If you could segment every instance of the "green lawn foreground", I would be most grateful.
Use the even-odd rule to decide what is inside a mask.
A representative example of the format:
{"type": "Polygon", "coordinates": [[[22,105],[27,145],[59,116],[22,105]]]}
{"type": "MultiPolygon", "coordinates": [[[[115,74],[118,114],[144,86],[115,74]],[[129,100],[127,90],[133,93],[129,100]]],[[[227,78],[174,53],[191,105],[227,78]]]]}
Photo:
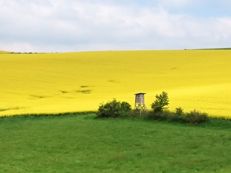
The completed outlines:
{"type": "Polygon", "coordinates": [[[42,117],[24,117],[0,118],[0,173],[32,173],[36,172],[47,173],[103,173],[112,172],[130,173],[193,173],[197,172],[204,173],[231,173],[231,121],[225,121],[219,120],[199,126],[194,126],[164,122],[140,120],[141,119],[95,119],[94,113],[89,115],[42,117]]]}

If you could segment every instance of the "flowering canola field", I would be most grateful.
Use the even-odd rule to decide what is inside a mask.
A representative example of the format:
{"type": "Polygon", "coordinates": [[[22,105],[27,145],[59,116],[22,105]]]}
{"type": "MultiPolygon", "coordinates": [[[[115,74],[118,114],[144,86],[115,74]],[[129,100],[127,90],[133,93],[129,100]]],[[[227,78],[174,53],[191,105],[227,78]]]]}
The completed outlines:
{"type": "Polygon", "coordinates": [[[67,112],[96,110],[100,104],[113,99],[124,100],[134,105],[134,94],[138,92],[143,92],[147,93],[145,98],[148,109],[157,94],[163,91],[169,92],[170,104],[169,108],[173,110],[180,105],[186,111],[194,109],[207,112],[214,116],[231,116],[231,51],[227,50],[181,50],[179,51],[120,51],[67,53],[49,54],[0,54],[0,116],[7,115],[34,113],[50,113],[67,112]]]}

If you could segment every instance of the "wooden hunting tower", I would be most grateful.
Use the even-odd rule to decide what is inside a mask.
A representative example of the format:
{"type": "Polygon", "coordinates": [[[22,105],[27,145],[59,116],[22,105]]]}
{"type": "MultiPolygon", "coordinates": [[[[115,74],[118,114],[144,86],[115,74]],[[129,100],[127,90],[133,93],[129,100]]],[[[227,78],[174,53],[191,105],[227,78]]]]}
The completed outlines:
{"type": "Polygon", "coordinates": [[[147,93],[138,93],[136,94],[135,95],[135,109],[142,110],[146,109],[145,108],[145,104],[144,95],[147,93]]]}

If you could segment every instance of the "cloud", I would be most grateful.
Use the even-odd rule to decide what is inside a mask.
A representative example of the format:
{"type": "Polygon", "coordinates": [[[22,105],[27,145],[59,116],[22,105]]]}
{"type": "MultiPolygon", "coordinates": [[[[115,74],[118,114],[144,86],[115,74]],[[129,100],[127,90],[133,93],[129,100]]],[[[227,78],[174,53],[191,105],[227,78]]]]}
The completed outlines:
{"type": "Polygon", "coordinates": [[[146,1],[153,5],[137,5],[141,1],[129,1],[126,4],[122,1],[84,0],[86,1],[64,0],[36,0],[32,1],[24,0],[0,0],[1,11],[0,12],[0,49],[20,51],[64,51],[122,49],[176,49],[187,48],[210,47],[226,47],[230,46],[231,30],[231,17],[227,16],[223,17],[200,17],[183,13],[175,13],[170,10],[170,5],[175,6],[174,8],[185,8],[191,4],[193,0],[166,0],[146,1]]]}
{"type": "Polygon", "coordinates": [[[198,0],[159,0],[159,4],[163,6],[174,7],[182,7],[190,5],[197,3],[198,3],[198,0]]]}

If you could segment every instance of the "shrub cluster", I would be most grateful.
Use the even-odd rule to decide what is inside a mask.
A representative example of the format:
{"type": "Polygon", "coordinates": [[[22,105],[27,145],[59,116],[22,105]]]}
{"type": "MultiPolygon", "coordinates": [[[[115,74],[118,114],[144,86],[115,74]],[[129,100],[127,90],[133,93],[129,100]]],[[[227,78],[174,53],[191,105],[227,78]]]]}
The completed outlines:
{"type": "Polygon", "coordinates": [[[132,109],[131,110],[131,105],[129,103],[125,102],[120,102],[114,99],[114,100],[109,102],[105,104],[100,105],[98,109],[97,116],[103,118],[110,118],[110,117],[114,118],[118,117],[130,115],[128,114],[130,113],[132,109]]]}
{"type": "Polygon", "coordinates": [[[152,119],[160,120],[164,120],[171,121],[187,123],[194,124],[198,124],[206,122],[209,120],[208,116],[206,113],[202,113],[198,111],[195,110],[188,113],[184,113],[182,108],[180,107],[176,108],[176,110],[175,112],[171,112],[167,110],[167,105],[168,107],[169,101],[168,95],[166,92],[162,92],[160,95],[156,95],[156,99],[153,103],[152,106],[152,110],[149,115],[152,119]]]}
{"type": "Polygon", "coordinates": [[[202,113],[195,110],[193,111],[192,111],[188,113],[187,112],[183,120],[187,123],[196,124],[198,124],[206,122],[209,120],[207,113],[202,113]]]}
{"type": "Polygon", "coordinates": [[[182,113],[180,114],[176,112],[172,112],[168,111],[159,112],[157,113],[152,111],[149,115],[149,118],[157,120],[164,120],[176,122],[179,122],[193,124],[198,124],[206,122],[209,120],[208,115],[206,113],[202,113],[198,111],[195,110],[188,113],[182,113]]]}
{"type": "MultiPolygon", "coordinates": [[[[179,122],[193,124],[198,124],[206,122],[209,120],[208,115],[195,110],[188,113],[184,113],[183,109],[180,107],[176,108],[175,112],[168,111],[168,107],[169,101],[168,94],[165,92],[160,93],[162,94],[156,95],[156,98],[151,106],[152,107],[152,111],[142,110],[142,117],[147,117],[151,119],[160,120],[179,122]]],[[[109,118],[124,117],[130,115],[137,116],[141,116],[141,112],[140,110],[136,110],[132,111],[131,106],[129,103],[125,102],[120,102],[114,99],[114,100],[109,102],[105,104],[100,105],[97,114],[98,117],[105,118],[109,118]]]]}

